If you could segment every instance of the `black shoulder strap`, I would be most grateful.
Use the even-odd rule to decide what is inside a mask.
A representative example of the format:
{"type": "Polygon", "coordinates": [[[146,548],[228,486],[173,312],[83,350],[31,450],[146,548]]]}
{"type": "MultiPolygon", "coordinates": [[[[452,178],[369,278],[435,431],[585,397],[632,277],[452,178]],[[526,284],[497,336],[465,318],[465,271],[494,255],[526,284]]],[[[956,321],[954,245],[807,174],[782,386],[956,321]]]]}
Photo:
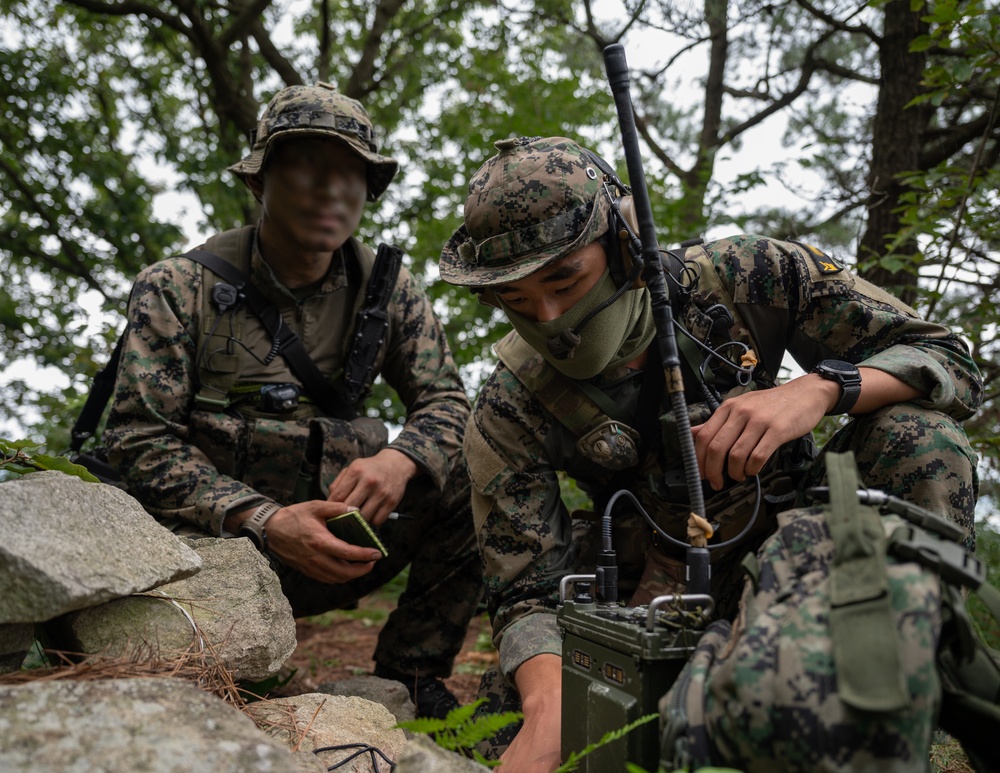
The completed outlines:
{"type": "Polygon", "coordinates": [[[378,247],[363,306],[359,312],[354,338],[351,349],[345,362],[345,379],[348,401],[355,404],[370,381],[375,360],[389,326],[387,308],[396,284],[402,260],[402,251],[396,246],[383,243],[378,247]]]}
{"type": "Polygon", "coordinates": [[[96,376],[86,402],[71,430],[70,447],[71,453],[77,453],[96,430],[101,417],[113,391],[124,341],[128,331],[127,325],[118,340],[108,362],[96,376]]]}
{"type": "Polygon", "coordinates": [[[279,311],[246,277],[238,268],[214,253],[195,249],[182,255],[203,265],[237,288],[271,336],[276,348],[288,363],[290,368],[301,381],[306,390],[324,412],[333,417],[349,420],[357,417],[357,412],[349,402],[333,388],[309,356],[300,340],[284,322],[279,311]]]}

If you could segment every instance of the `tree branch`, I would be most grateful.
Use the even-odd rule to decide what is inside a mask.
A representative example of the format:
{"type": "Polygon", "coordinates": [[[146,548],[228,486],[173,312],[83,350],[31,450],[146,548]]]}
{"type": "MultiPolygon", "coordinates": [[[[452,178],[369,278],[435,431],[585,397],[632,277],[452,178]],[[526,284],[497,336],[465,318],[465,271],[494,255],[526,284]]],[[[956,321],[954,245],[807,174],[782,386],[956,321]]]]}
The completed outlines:
{"type": "Polygon", "coordinates": [[[848,16],[846,20],[841,20],[819,9],[807,0],[796,0],[797,4],[818,19],[824,22],[834,30],[846,32],[852,34],[859,34],[867,37],[877,44],[881,42],[880,36],[871,28],[864,24],[852,25],[848,24],[848,20],[856,16],[870,4],[863,1],[856,10],[848,16]]]}
{"type": "Polygon", "coordinates": [[[793,89],[774,101],[761,111],[728,130],[717,142],[720,147],[746,131],[760,124],[763,120],[789,105],[808,89],[811,78],[820,65],[814,57],[815,51],[834,33],[831,29],[819,37],[807,50],[800,69],[799,81],[793,89]]]}
{"type": "Polygon", "coordinates": [[[273,0],[252,0],[240,13],[233,18],[228,27],[221,32],[217,38],[218,46],[229,49],[235,41],[242,39],[250,34],[251,30],[260,23],[260,19],[264,12],[271,4],[273,0]]]}
{"type": "Polygon", "coordinates": [[[351,98],[358,98],[365,95],[368,85],[372,82],[375,70],[375,62],[378,57],[387,30],[391,21],[399,12],[406,0],[379,0],[371,27],[362,47],[360,58],[353,68],[350,76],[344,86],[343,93],[351,98]]]}
{"type": "Polygon", "coordinates": [[[106,300],[108,296],[103,287],[92,274],[75,245],[64,238],[57,227],[54,219],[13,167],[9,164],[4,156],[0,155],[0,168],[13,183],[35,214],[43,221],[45,230],[59,241],[61,248],[61,253],[70,263],[69,267],[47,253],[39,253],[39,260],[57,272],[67,272],[83,279],[89,288],[98,291],[106,300]]]}
{"type": "Polygon", "coordinates": [[[280,51],[274,44],[269,34],[264,28],[258,18],[251,28],[250,32],[263,58],[275,71],[286,86],[302,85],[304,80],[292,64],[280,51]]]}
{"type": "Polygon", "coordinates": [[[673,160],[670,156],[656,141],[652,136],[649,129],[649,123],[645,118],[633,110],[637,129],[642,136],[653,154],[671,173],[680,178],[686,178],[688,173],[673,160]]]}
{"type": "Polygon", "coordinates": [[[963,146],[972,141],[984,137],[991,126],[991,112],[985,111],[979,116],[973,120],[963,124],[954,125],[937,136],[933,142],[929,143],[920,154],[920,169],[929,169],[950,158],[960,151],[963,146]]]}
{"type": "Polygon", "coordinates": [[[122,0],[122,2],[104,2],[100,0],[66,0],[67,4],[98,14],[105,14],[113,16],[143,15],[160,21],[167,26],[186,36],[191,32],[180,17],[168,13],[157,6],[144,3],[133,0],[122,0]]]}

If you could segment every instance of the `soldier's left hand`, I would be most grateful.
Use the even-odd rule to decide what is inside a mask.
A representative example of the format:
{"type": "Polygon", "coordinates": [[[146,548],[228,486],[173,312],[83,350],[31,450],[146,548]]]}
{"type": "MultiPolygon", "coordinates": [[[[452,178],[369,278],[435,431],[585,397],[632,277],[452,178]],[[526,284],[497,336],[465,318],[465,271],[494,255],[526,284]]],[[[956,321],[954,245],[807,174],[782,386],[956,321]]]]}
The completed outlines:
{"type": "Polygon", "coordinates": [[[812,431],[831,407],[839,392],[839,386],[812,373],[771,389],[750,392],[725,400],[708,421],[692,428],[698,462],[702,478],[708,480],[713,489],[719,490],[723,487],[725,471],[734,481],[741,481],[759,472],[770,457],[781,445],[812,431]]]}
{"type": "Polygon", "coordinates": [[[419,468],[410,457],[392,448],[385,448],[374,456],[355,460],[344,468],[329,487],[328,501],[338,501],[359,509],[366,520],[379,527],[401,501],[408,483],[419,472],[419,468]]]}

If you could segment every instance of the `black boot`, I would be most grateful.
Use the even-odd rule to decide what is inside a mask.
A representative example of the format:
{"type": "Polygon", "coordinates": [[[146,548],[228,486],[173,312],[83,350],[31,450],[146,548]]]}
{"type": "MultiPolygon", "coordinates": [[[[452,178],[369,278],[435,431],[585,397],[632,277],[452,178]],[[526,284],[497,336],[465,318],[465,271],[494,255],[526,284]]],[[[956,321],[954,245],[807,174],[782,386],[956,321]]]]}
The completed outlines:
{"type": "Polygon", "coordinates": [[[415,706],[415,713],[417,717],[444,719],[451,710],[458,707],[459,703],[455,696],[450,692],[441,679],[431,676],[416,676],[404,674],[377,663],[374,672],[375,676],[400,682],[406,687],[415,706]]]}

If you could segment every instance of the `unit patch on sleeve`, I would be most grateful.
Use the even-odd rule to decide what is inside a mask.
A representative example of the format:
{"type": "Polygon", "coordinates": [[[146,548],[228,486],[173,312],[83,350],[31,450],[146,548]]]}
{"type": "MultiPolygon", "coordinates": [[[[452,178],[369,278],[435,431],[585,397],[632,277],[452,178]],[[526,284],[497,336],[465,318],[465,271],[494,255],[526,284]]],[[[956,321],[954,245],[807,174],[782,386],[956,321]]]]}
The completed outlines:
{"type": "Polygon", "coordinates": [[[788,240],[804,248],[812,259],[817,269],[821,275],[826,275],[835,274],[845,270],[845,266],[829,256],[815,246],[794,240],[788,240]]]}

